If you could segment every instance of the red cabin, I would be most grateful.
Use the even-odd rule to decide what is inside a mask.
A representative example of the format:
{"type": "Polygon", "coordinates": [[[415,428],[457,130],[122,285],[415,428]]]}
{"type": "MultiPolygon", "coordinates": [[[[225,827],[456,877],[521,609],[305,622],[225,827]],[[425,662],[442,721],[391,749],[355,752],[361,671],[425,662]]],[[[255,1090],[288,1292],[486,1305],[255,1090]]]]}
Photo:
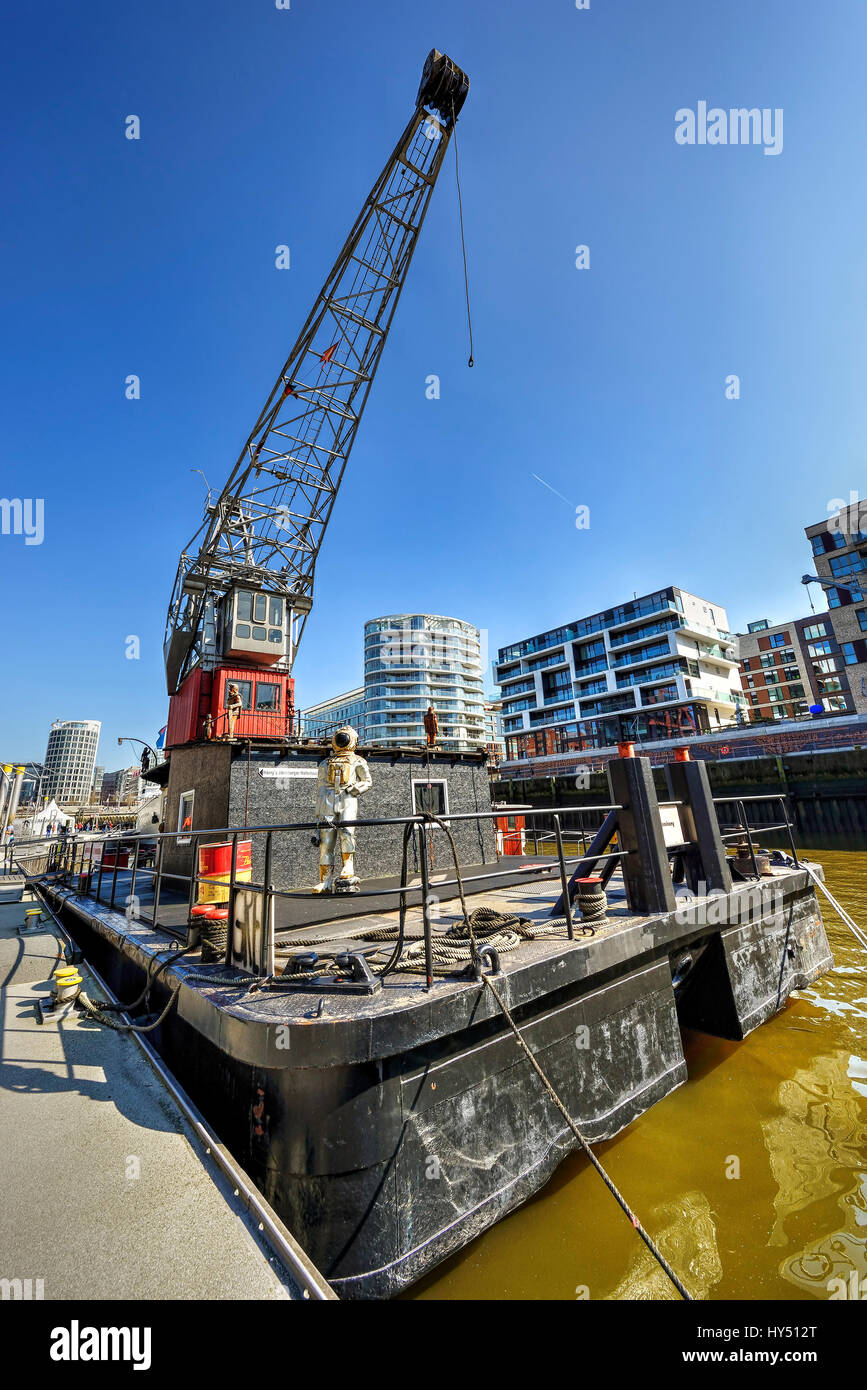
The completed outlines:
{"type": "Polygon", "coordinates": [[[197,667],[190,672],[170,700],[165,745],[167,749],[207,738],[207,716],[211,719],[210,737],[216,740],[225,738],[228,733],[225,709],[228,685],[234,683],[241,694],[242,707],[235,724],[234,735],[236,739],[280,739],[292,734],[294,725],[294,681],[292,677],[269,669],[222,665],[209,672],[197,667]]]}

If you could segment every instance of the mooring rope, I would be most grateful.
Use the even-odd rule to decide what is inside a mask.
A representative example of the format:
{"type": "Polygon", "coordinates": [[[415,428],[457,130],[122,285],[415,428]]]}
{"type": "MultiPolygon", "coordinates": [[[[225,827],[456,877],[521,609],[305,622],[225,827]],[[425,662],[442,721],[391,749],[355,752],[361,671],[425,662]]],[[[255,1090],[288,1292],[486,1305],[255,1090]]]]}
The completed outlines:
{"type": "MultiPolygon", "coordinates": [[[[496,1001],[517,1041],[543,1085],[550,1099],[563,1116],[583,1151],[653,1256],[684,1300],[695,1301],[639,1220],[607,1173],[578,1129],[562,1100],[545,1074],[498,991],[487,974],[482,973],[481,979],[496,1001]]],[[[428,813],[428,817],[443,828],[449,840],[455,865],[455,872],[468,936],[472,945],[474,961],[479,957],[473,927],[466,910],[466,904],[456,847],[450,829],[440,818],[428,813]]]]}
{"type": "MultiPolygon", "coordinates": [[[[841,919],[850,929],[863,949],[867,953],[867,936],[830,891],[810,866],[805,863],[801,862],[799,867],[805,871],[828,900],[841,919]]],[[[794,867],[794,861],[790,861],[794,867]]]]}

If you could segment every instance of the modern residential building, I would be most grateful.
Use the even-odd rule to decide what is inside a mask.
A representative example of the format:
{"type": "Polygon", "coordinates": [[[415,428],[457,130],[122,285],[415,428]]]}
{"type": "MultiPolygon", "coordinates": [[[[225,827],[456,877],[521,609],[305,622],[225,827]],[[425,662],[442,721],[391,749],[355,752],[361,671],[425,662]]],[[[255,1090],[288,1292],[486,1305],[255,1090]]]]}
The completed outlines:
{"type": "Polygon", "coordinates": [[[644,742],[707,732],[737,722],[743,703],[736,648],[723,607],[672,586],[499,649],[494,675],[502,694],[502,727],[506,743],[506,761],[613,746],[622,741],[644,742]]]}
{"type": "Polygon", "coordinates": [[[144,794],[152,794],[153,788],[142,780],[140,764],[103,775],[100,790],[100,802],[104,805],[129,805],[141,800],[144,794]]]}
{"type": "Polygon", "coordinates": [[[342,725],[348,725],[357,731],[360,743],[365,741],[364,687],[362,686],[311,706],[301,711],[301,735],[312,737],[325,737],[342,725]]]}
{"type": "MultiPolygon", "coordinates": [[[[831,628],[825,639],[833,638],[840,655],[825,654],[826,661],[835,663],[823,674],[845,676],[853,708],[858,712],[867,712],[867,502],[859,503],[856,499],[830,518],[806,527],[805,532],[811,543],[818,577],[832,584],[825,590],[829,612],[820,616],[831,628]],[[832,585],[837,579],[847,587],[832,585]]],[[[831,693],[843,695],[842,681],[841,689],[831,693]]]]}
{"type": "Polygon", "coordinates": [[[101,720],[67,721],[57,720],[51,727],[47,746],[41,795],[49,800],[53,799],[61,804],[86,803],[89,798],[101,726],[101,720]]]}
{"type": "Polygon", "coordinates": [[[439,720],[438,746],[445,751],[468,751],[483,748],[486,743],[482,663],[479,630],[467,622],[441,615],[421,614],[395,614],[372,619],[365,624],[364,647],[364,688],[365,742],[388,747],[425,743],[424,713],[432,703],[439,720]]]}
{"type": "Polygon", "coordinates": [[[505,754],[505,745],[503,739],[501,723],[502,705],[502,700],[495,696],[487,696],[484,704],[485,742],[491,764],[497,764],[502,760],[505,754]]]}
{"type": "Polygon", "coordinates": [[[828,613],[771,625],[765,618],[749,624],[747,634],[738,634],[741,680],[750,708],[750,720],[772,719],[783,720],[807,714],[811,705],[820,705],[827,713],[847,713],[855,711],[841,654],[828,613]]]}

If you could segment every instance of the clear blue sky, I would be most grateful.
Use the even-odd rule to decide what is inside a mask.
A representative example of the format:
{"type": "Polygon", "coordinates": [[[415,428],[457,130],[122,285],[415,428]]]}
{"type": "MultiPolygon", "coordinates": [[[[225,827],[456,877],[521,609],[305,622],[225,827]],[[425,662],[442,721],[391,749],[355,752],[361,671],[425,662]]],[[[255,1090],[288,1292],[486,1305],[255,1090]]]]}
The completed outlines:
{"type": "Polygon", "coordinates": [[[344,236],[412,108],[423,58],[434,44],[467,68],[472,84],[459,129],[477,361],[469,372],[452,157],[442,175],[318,565],[316,602],[295,671],[301,706],[360,680],[362,622],[401,609],[455,614],[489,630],[489,649],[672,582],[726,606],[733,628],[809,610],[799,578],[811,565],[802,529],[865,480],[865,194],[867,7],[847,0],[592,0],[589,12],[566,0],[441,0],[435,7],[398,0],[292,0],[289,12],[266,0],[154,0],[134,6],[90,0],[86,6],[12,6],[4,20],[2,302],[2,496],[45,499],[44,544],[0,535],[4,668],[0,756],[41,758],[52,718],[101,718],[100,762],[111,768],[133,760],[115,746],[118,733],[152,739],[168,713],[161,654],[165,610],[180,550],[200,522],[204,484],[222,485],[344,236]],[[697,105],[784,108],[784,149],[775,158],[754,147],[678,146],[674,112],[697,105]],[[574,505],[590,505],[590,530],[575,530],[574,505]],[[575,245],[591,246],[590,270],[575,270],[575,245]],[[141,400],[125,400],[124,379],[141,376],[141,400]],[[425,377],[441,376],[441,400],[425,399],[425,377]],[[141,117],[141,140],[123,137],[128,114],[141,117]],[[279,243],[291,246],[291,270],[273,265],[279,243]],[[725,378],[740,376],[741,400],[725,400],[725,378]],[[125,659],[127,636],[140,637],[141,659],[125,659]]]}

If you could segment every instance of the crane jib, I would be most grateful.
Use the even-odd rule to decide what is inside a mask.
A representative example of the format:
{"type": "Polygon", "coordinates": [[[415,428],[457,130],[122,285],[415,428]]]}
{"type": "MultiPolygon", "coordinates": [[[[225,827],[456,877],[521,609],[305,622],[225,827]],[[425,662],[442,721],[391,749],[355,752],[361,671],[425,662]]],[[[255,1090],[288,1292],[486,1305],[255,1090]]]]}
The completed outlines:
{"type": "Polygon", "coordinates": [[[285,648],[268,652],[278,669],[289,672],[311,604],[316,560],[454,125],[468,93],[468,77],[446,56],[433,49],[425,63],[415,109],[365,203],[332,268],[219,497],[207,506],[205,523],[182,554],[169,609],[165,645],[167,684],[171,695],[196,664],[212,669],[224,654],[220,647],[226,624],[220,608],[241,584],[285,597],[285,648]]]}

